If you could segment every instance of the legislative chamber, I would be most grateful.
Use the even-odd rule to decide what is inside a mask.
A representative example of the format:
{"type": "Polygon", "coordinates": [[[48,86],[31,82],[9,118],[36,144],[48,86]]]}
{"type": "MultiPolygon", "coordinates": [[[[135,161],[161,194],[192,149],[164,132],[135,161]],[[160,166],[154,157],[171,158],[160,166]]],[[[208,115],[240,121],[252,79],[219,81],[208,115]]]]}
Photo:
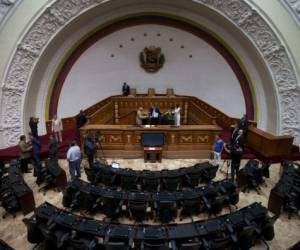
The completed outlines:
{"type": "Polygon", "coordinates": [[[300,225],[300,0],[84,0],[0,0],[0,219],[0,250],[208,250],[295,250],[300,249],[299,233],[300,225]]]}

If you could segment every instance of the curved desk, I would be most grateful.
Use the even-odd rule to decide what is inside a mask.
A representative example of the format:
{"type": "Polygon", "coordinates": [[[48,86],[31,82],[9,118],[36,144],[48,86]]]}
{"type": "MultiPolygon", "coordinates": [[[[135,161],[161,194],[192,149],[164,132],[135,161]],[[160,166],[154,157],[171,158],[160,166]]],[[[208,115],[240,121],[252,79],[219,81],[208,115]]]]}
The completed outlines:
{"type": "MultiPolygon", "coordinates": [[[[165,137],[165,142],[162,151],[162,157],[167,158],[209,158],[209,153],[212,149],[212,147],[216,134],[220,134],[222,128],[216,125],[184,125],[177,127],[168,125],[150,126],[115,125],[87,125],[80,129],[81,141],[83,144],[83,137],[86,132],[89,131],[97,137],[106,157],[121,158],[143,158],[143,146],[150,146],[141,144],[141,133],[163,133],[165,137]]],[[[149,145],[152,146],[160,146],[158,145],[149,145]]]]}

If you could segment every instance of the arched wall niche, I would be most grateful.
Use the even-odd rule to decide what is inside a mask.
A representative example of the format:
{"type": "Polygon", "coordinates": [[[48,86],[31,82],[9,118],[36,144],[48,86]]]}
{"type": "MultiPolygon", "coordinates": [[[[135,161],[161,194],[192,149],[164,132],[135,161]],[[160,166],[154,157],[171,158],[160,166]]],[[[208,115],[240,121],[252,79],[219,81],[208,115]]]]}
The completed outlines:
{"type": "Polygon", "coordinates": [[[124,17],[98,29],[88,37],[67,56],[65,63],[61,64],[58,76],[54,78],[53,90],[49,91],[47,101],[50,105],[46,105],[46,119],[50,119],[58,110],[59,117],[71,116],[78,110],[92,105],[100,100],[112,95],[120,94],[120,84],[125,81],[130,83],[132,87],[137,88],[138,92],[146,93],[149,87],[154,87],[160,93],[164,93],[167,88],[174,88],[177,94],[194,95],[234,117],[241,117],[245,112],[245,104],[249,119],[255,120],[256,105],[255,96],[250,79],[246,70],[223,44],[206,31],[174,16],[168,16],[158,13],[145,13],[137,15],[124,17]],[[139,54],[145,47],[152,45],[160,47],[166,58],[166,62],[163,68],[154,74],[146,73],[139,65],[139,54]],[[72,93],[74,91],[83,95],[75,97],[72,93]],[[233,98],[236,102],[227,102],[233,98]],[[70,102],[72,98],[77,102],[70,102]],[[87,100],[82,100],[84,95],[87,100]]]}
{"type": "Polygon", "coordinates": [[[257,102],[260,110],[258,120],[261,127],[273,133],[288,134],[294,135],[299,144],[299,89],[294,70],[287,52],[281,41],[276,35],[274,31],[264,19],[244,1],[236,1],[228,0],[218,4],[214,1],[207,0],[197,1],[177,1],[173,3],[166,1],[103,1],[91,0],[86,2],[66,0],[62,1],[54,1],[33,24],[28,33],[24,35],[8,67],[1,99],[1,139],[3,146],[15,144],[19,135],[25,131],[29,113],[44,117],[45,97],[38,94],[48,89],[46,81],[52,79],[55,63],[61,60],[67,47],[73,46],[77,38],[84,35],[87,31],[78,29],[79,26],[91,29],[96,25],[96,19],[99,25],[99,18],[104,22],[119,17],[123,10],[132,13],[163,10],[168,14],[174,14],[208,26],[211,30],[220,35],[229,44],[234,44],[235,50],[249,71],[254,84],[255,91],[257,95],[257,102]],[[53,50],[62,52],[54,55],[56,58],[46,56],[53,55],[53,50]]]}

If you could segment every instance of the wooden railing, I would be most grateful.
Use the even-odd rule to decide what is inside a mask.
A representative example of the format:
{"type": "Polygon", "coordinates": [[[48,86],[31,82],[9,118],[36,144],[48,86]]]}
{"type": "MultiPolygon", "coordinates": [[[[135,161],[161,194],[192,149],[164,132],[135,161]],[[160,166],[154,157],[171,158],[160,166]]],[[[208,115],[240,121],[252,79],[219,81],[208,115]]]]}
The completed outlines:
{"type": "Polygon", "coordinates": [[[199,105],[192,101],[190,101],[189,108],[189,119],[193,119],[195,121],[199,120],[197,124],[202,124],[200,125],[207,124],[214,124],[215,122],[215,117],[208,113],[199,106],[199,105]]]}
{"type": "Polygon", "coordinates": [[[248,146],[252,148],[260,154],[266,157],[281,156],[290,154],[292,149],[293,141],[293,137],[291,136],[275,136],[271,134],[252,126],[250,126],[246,137],[246,142],[248,146]]]}
{"type": "Polygon", "coordinates": [[[118,124],[123,125],[130,125],[135,124],[136,120],[135,121],[136,117],[136,111],[134,110],[133,112],[133,110],[128,112],[124,114],[123,114],[118,117],[118,124]]]}
{"type": "Polygon", "coordinates": [[[107,100],[100,108],[91,115],[88,118],[89,125],[90,124],[102,124],[113,123],[113,112],[114,110],[113,103],[111,100],[107,100]]]}

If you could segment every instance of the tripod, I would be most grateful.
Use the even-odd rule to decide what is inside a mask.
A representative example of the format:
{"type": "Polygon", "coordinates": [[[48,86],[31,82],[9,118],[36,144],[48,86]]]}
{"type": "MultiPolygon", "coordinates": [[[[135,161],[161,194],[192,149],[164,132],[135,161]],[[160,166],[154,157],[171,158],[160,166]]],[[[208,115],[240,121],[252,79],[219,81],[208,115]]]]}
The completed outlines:
{"type": "Polygon", "coordinates": [[[222,166],[220,168],[220,172],[223,172],[221,173],[226,174],[226,179],[229,179],[229,171],[231,164],[231,160],[229,159],[224,159],[223,162],[222,166]],[[224,169],[225,168],[227,169],[224,169]]]}
{"type": "Polygon", "coordinates": [[[103,157],[99,157],[101,161],[105,163],[106,165],[107,163],[107,161],[105,157],[104,152],[101,141],[101,131],[96,131],[95,136],[95,141],[97,142],[98,146],[100,149],[102,156],[103,157]]]}

